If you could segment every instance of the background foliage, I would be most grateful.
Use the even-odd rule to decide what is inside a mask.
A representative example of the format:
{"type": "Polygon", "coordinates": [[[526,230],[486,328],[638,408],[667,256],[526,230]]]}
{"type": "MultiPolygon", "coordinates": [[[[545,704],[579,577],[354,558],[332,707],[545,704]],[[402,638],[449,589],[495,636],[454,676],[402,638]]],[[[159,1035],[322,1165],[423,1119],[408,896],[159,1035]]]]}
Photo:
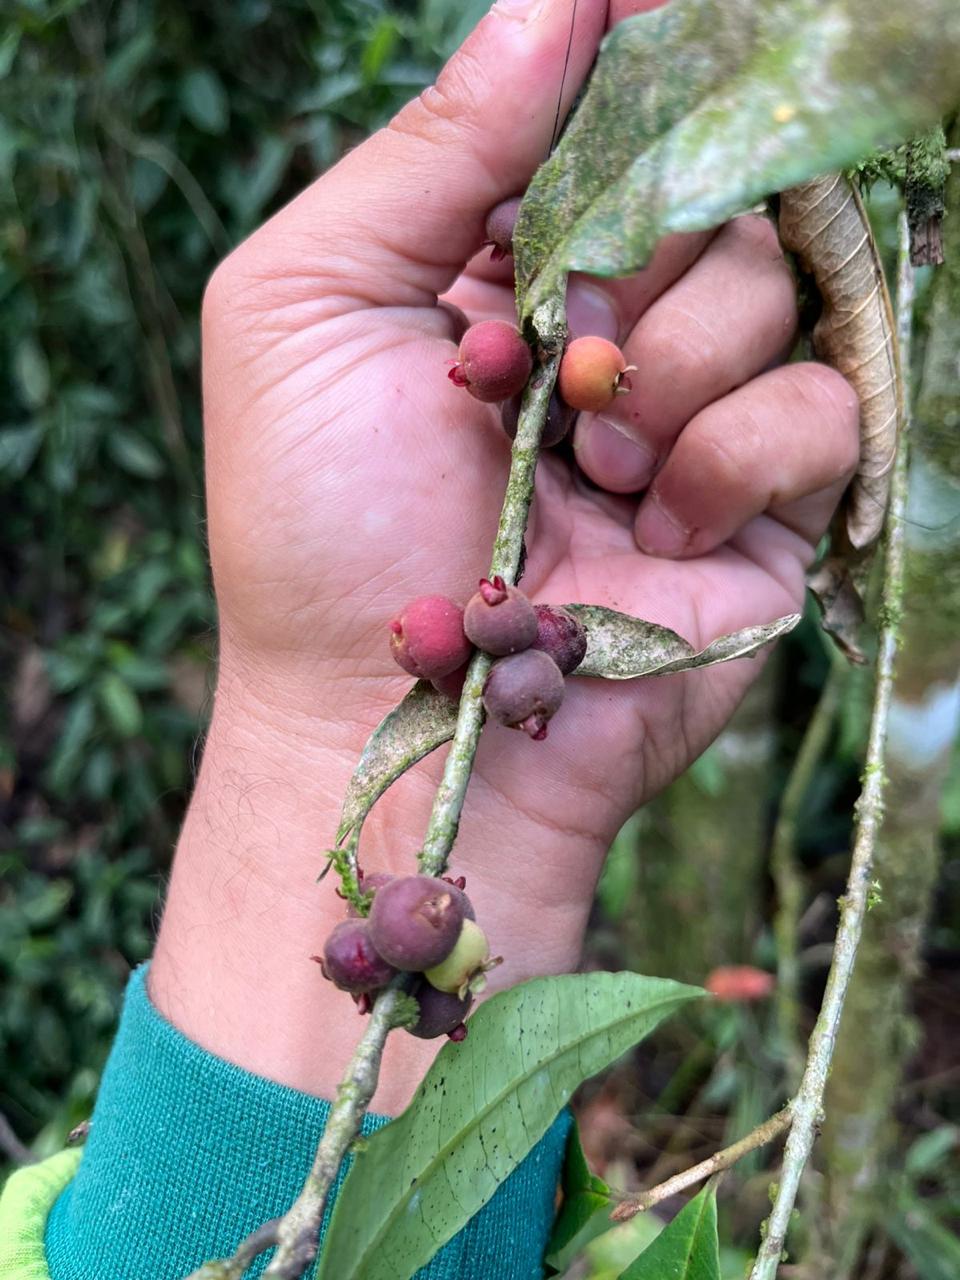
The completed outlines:
{"type": "MultiPolygon", "coordinates": [[[[208,695],[214,619],[203,546],[197,324],[202,287],[216,261],[286,199],[421,88],[485,6],[442,0],[287,0],[217,0],[199,8],[157,0],[20,0],[0,34],[0,539],[0,657],[5,695],[0,725],[0,1106],[17,1136],[41,1153],[58,1148],[69,1128],[89,1112],[129,968],[148,955],[169,858],[192,777],[208,695]]],[[[777,798],[831,663],[812,619],[788,640],[734,725],[672,790],[633,821],[618,840],[597,897],[587,962],[701,983],[716,964],[748,962],[775,968],[768,856],[777,798]]],[[[594,1165],[619,1188],[661,1178],[736,1137],[777,1107],[780,1063],[773,1005],[725,1005],[674,1022],[582,1095],[583,1143],[594,1165]]],[[[951,1276],[947,1236],[960,1213],[956,1021],[947,1016],[960,985],[960,768],[954,768],[943,803],[944,866],[908,1031],[916,1047],[896,1118],[895,1159],[914,1210],[897,1219],[873,1276],[951,1276]]],[[[855,671],[845,679],[830,750],[815,773],[802,815],[800,843],[807,909],[802,930],[803,1017],[808,1027],[819,1000],[844,870],[870,677],[855,671]]],[[[728,1274],[739,1275],[768,1198],[762,1153],[720,1188],[728,1274]]],[[[598,1241],[579,1275],[617,1275],[652,1228],[646,1217],[598,1241]]],[[[894,204],[891,190],[879,188],[873,206],[881,232],[889,238],[894,204]]]]}

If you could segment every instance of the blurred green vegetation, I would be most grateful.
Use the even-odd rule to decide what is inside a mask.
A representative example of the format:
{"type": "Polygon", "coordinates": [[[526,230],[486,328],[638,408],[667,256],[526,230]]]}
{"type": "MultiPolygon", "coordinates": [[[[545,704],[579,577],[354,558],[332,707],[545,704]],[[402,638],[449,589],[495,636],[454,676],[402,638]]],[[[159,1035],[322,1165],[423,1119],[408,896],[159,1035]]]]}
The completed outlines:
{"type": "MultiPolygon", "coordinates": [[[[19,0],[0,30],[0,541],[0,655],[5,693],[0,725],[0,1110],[21,1140],[45,1155],[89,1112],[129,969],[148,955],[167,868],[199,751],[214,647],[214,617],[203,538],[198,317],[203,286],[216,262],[277,207],[420,89],[486,6],[452,0],[217,0],[198,8],[159,0],[19,0]]],[[[617,843],[600,888],[591,934],[589,961],[701,982],[715,963],[775,964],[767,852],[778,797],[830,665],[813,616],[782,647],[755,705],[665,798],[636,818],[617,843]],[[701,876],[705,856],[719,879],[701,876]]],[[[679,1023],[582,1096],[584,1145],[616,1186],[671,1172],[740,1135],[780,1103],[773,1009],[730,1005],[679,1023]]],[[[960,1187],[951,1165],[960,1117],[956,1086],[956,1000],[960,953],[960,756],[943,799],[945,863],[917,998],[919,1052],[901,1113],[902,1210],[890,1230],[907,1269],[875,1274],[945,1278],[943,1236],[960,1211],[960,1187]]],[[[842,882],[870,695],[869,672],[850,671],[829,753],[816,771],[803,811],[799,851],[809,903],[802,939],[805,1026],[817,1010],[842,882]]],[[[761,1154],[741,1167],[721,1210],[728,1274],[741,1274],[768,1198],[769,1168],[761,1154]]],[[[619,1237],[598,1243],[590,1275],[614,1275],[619,1237]]],[[[888,251],[895,205],[891,191],[880,189],[874,204],[888,251]]]]}

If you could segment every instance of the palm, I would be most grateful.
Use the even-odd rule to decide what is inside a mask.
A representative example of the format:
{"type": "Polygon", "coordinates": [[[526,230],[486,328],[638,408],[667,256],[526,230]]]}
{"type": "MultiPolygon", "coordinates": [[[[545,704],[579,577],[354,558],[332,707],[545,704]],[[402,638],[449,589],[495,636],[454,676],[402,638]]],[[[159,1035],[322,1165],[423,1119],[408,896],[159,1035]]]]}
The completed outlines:
{"type": "MultiPolygon", "coordinates": [[[[256,647],[300,655],[322,691],[329,676],[336,691],[328,712],[350,717],[354,751],[407,685],[388,656],[387,621],[414,595],[438,590],[464,601],[487,566],[509,462],[509,450],[495,410],[472,400],[443,376],[454,353],[441,311],[391,309],[350,314],[286,344],[241,348],[230,386],[230,431],[211,433],[211,523],[224,633],[256,647]],[[256,393],[238,408],[237,379],[251,378],[256,393]],[[311,342],[311,361],[303,362],[299,345],[311,342]]],[[[630,808],[671,780],[713,738],[758,668],[745,663],[659,680],[627,682],[575,681],[544,745],[497,727],[487,730],[467,825],[492,817],[505,800],[532,820],[530,829],[555,842],[557,828],[575,831],[601,850],[630,808]]],[[[524,586],[534,599],[599,603],[670,626],[698,645],[741,626],[763,622],[796,607],[802,587],[803,541],[765,516],[752,521],[731,544],[701,558],[678,562],[645,557],[632,538],[633,501],[592,490],[564,461],[546,454],[539,467],[524,586]],[[778,578],[760,563],[761,555],[777,555],[778,578]]],[[[509,312],[510,292],[485,286],[483,313],[509,312]]],[[[453,292],[468,303],[477,283],[465,277],[453,292]]],[[[214,421],[228,412],[212,395],[209,408],[214,421]]]]}

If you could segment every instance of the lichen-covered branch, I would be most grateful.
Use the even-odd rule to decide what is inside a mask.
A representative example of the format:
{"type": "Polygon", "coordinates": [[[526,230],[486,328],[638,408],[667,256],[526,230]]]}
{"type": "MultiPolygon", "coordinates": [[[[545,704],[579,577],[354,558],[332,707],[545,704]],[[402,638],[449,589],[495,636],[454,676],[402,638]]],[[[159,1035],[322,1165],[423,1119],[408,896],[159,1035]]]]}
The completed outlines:
{"type": "Polygon", "coordinates": [[[698,1164],[680,1172],[669,1179],[620,1203],[611,1214],[611,1220],[618,1222],[625,1221],[723,1170],[730,1168],[746,1155],[771,1142],[789,1127],[792,1119],[792,1108],[788,1105],[765,1121],[744,1137],[698,1164]]]}
{"type": "MultiPolygon", "coordinates": [[[[803,1077],[793,1104],[793,1121],[786,1145],[777,1196],[749,1280],[774,1280],[781,1257],[802,1173],[810,1154],[821,1119],[823,1099],[835,1047],[837,1032],[868,908],[874,851],[882,820],[885,783],[884,759],[896,655],[900,630],[900,606],[903,576],[907,479],[905,431],[901,434],[886,523],[886,542],[875,694],[861,794],[855,810],[855,833],[850,871],[823,1003],[811,1038],[803,1077]]],[[[905,382],[909,371],[914,288],[914,275],[909,259],[909,233],[905,215],[901,215],[898,263],[897,324],[905,382]]]]}

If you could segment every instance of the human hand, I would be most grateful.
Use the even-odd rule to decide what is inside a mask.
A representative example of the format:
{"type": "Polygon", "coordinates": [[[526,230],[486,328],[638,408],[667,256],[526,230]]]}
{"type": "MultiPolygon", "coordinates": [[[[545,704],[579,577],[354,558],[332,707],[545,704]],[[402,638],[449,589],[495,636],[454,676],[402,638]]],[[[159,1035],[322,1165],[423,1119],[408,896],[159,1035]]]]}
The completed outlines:
{"type": "MultiPolygon", "coordinates": [[[[487,568],[510,457],[496,408],[476,402],[444,377],[460,332],[442,297],[473,319],[514,316],[511,267],[477,255],[488,209],[524,188],[549,146],[573,6],[569,0],[497,5],[428,91],[256,233],[219,268],[208,292],[203,330],[210,542],[220,614],[221,653],[215,713],[196,795],[185,827],[150,982],[154,999],[192,1038],[251,1069],[313,1092],[331,1093],[358,1032],[351,1005],[308,961],[342,911],[330,882],[315,886],[349,775],[369,733],[410,684],[389,657],[387,623],[413,595],[437,591],[465,601],[487,568]]],[[[747,216],[718,232],[664,241],[648,268],[630,281],[573,283],[569,308],[572,330],[616,338],[638,370],[611,423],[581,414],[574,439],[579,471],[547,453],[539,466],[523,589],[536,600],[603,604],[671,626],[696,645],[800,607],[805,568],[857,461],[857,398],[838,374],[817,365],[773,366],[789,352],[796,323],[793,283],[767,222],[747,216]]],[[[492,724],[485,729],[454,855],[496,953],[506,957],[490,988],[576,966],[594,885],[606,850],[621,821],[686,767],[718,733],[760,665],[743,661],[699,672],[628,683],[574,680],[543,744],[492,724]]],[[[412,870],[441,766],[431,759],[408,774],[380,802],[366,824],[360,858],[367,869],[412,870]]],[[[376,1106],[392,1111],[407,1098],[437,1046],[392,1036],[376,1106]]],[[[580,0],[564,94],[565,109],[588,69],[608,17],[605,0],[580,0]]],[[[611,6],[612,20],[638,5],[611,6]]]]}

